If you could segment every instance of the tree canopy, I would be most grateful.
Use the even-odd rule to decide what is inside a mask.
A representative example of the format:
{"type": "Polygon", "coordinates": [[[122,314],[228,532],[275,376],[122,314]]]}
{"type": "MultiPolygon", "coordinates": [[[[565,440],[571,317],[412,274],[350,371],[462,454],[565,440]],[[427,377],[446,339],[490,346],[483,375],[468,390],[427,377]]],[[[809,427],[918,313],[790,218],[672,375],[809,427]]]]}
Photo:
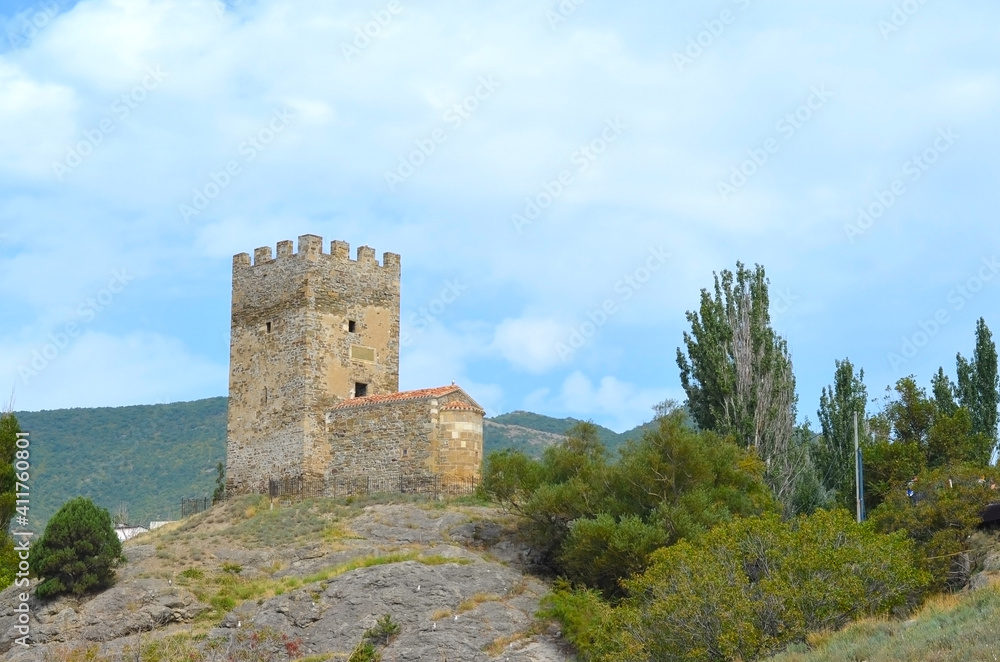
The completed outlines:
{"type": "Polygon", "coordinates": [[[770,323],[768,284],[764,268],[757,264],[752,271],[738,261],[736,273],[726,270],[714,275],[714,293],[702,289],[699,311],[687,311],[686,316],[692,329],[683,336],[686,352],[677,348],[677,362],[689,409],[700,428],[731,436],[743,447],[753,449],[765,463],[767,481],[787,513],[792,513],[804,475],[811,467],[805,446],[793,444],[796,408],[795,381],[786,341],[773,330],[770,323]]]}

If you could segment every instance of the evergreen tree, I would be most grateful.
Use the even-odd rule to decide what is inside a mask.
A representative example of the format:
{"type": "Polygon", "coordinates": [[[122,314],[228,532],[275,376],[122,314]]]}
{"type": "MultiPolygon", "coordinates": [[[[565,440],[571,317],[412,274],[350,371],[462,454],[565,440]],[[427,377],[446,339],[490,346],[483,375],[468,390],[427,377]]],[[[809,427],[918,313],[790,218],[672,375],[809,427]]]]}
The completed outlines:
{"type": "Polygon", "coordinates": [[[955,400],[957,389],[955,385],[944,372],[943,368],[939,367],[938,371],[932,379],[932,392],[934,400],[939,412],[949,416],[953,414],[958,406],[955,400]]]}
{"type": "Polygon", "coordinates": [[[84,497],[78,497],[66,503],[49,521],[42,537],[33,548],[32,555],[33,569],[42,581],[36,588],[36,596],[43,599],[66,593],[78,595],[110,586],[114,580],[114,568],[125,562],[121,544],[114,530],[110,513],[84,497]]]}
{"type": "Polygon", "coordinates": [[[226,488],[225,473],[226,469],[224,463],[220,461],[217,466],[217,471],[216,486],[212,498],[213,504],[226,499],[226,488]]]}
{"type": "Polygon", "coordinates": [[[6,535],[15,512],[16,502],[16,473],[14,465],[15,458],[17,435],[21,430],[18,420],[12,412],[0,414],[0,532],[6,535]]]}
{"type": "Polygon", "coordinates": [[[835,361],[834,385],[823,388],[818,413],[822,434],[822,441],[818,446],[815,460],[820,478],[825,488],[835,491],[838,504],[853,511],[855,503],[855,472],[853,426],[854,413],[858,415],[859,435],[864,433],[863,427],[867,418],[866,412],[867,396],[863,369],[856,375],[849,358],[842,361],[835,361]]]}
{"type": "Polygon", "coordinates": [[[18,420],[12,412],[0,414],[0,591],[14,582],[17,560],[14,550],[14,541],[8,530],[16,510],[16,473],[14,464],[15,460],[17,435],[21,430],[18,420]]]}
{"type": "Polygon", "coordinates": [[[808,466],[804,454],[792,449],[796,404],[795,383],[786,341],[772,330],[769,313],[768,281],[762,266],[756,265],[753,272],[738,262],[736,274],[726,270],[714,275],[714,296],[706,289],[701,290],[700,312],[688,311],[686,315],[692,330],[684,333],[685,353],[678,347],[677,361],[690,412],[701,428],[732,436],[743,446],[755,450],[767,467],[766,480],[788,513],[793,512],[796,495],[808,466]]]}
{"type": "Polygon", "coordinates": [[[982,317],[976,324],[976,344],[971,361],[966,359],[959,353],[956,358],[957,367],[959,403],[970,411],[972,422],[972,433],[982,440],[981,447],[975,451],[976,461],[982,464],[988,463],[997,444],[998,401],[1000,403],[1000,382],[998,378],[997,350],[990,331],[982,317]]]}

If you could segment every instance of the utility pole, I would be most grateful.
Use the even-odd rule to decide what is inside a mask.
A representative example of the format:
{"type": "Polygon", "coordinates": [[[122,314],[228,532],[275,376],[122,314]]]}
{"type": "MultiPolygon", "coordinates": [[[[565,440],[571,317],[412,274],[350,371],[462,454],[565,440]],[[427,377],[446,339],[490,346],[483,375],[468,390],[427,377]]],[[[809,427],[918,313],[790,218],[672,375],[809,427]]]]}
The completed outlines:
{"type": "Polygon", "coordinates": [[[858,416],[856,410],[853,414],[853,427],[855,451],[855,459],[854,457],[856,484],[856,515],[858,524],[863,521],[863,492],[861,456],[858,433],[858,416]]]}

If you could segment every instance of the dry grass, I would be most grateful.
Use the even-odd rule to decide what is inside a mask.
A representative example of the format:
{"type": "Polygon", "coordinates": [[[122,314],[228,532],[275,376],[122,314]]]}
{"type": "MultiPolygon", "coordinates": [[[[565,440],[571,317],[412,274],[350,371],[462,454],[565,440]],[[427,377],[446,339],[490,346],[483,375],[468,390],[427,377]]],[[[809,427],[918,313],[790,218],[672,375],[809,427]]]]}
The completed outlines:
{"type": "Polygon", "coordinates": [[[480,605],[487,602],[500,602],[504,600],[503,597],[495,594],[481,593],[477,593],[459,604],[455,611],[456,615],[471,611],[480,605]]]}
{"type": "Polygon", "coordinates": [[[1000,640],[996,633],[996,624],[1000,617],[1000,591],[994,586],[973,592],[938,596],[931,599],[908,621],[892,621],[884,618],[859,621],[836,633],[821,633],[810,636],[805,644],[794,646],[781,655],[771,658],[771,662],[840,662],[845,660],[875,662],[963,662],[977,660],[1000,660],[1000,640]]]}
{"type": "Polygon", "coordinates": [[[496,638],[483,649],[485,653],[492,657],[498,656],[510,648],[516,643],[530,639],[542,633],[546,625],[544,622],[538,621],[529,628],[503,637],[496,638]]]}

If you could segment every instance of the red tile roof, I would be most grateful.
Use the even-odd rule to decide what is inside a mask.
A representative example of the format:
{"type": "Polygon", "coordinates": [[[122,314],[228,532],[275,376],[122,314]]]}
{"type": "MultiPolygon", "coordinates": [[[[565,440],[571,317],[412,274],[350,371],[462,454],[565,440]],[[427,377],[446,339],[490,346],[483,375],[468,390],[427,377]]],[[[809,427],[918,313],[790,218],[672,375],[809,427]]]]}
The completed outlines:
{"type": "Polygon", "coordinates": [[[427,398],[434,398],[462,391],[457,385],[452,384],[448,386],[407,391],[389,394],[366,396],[343,400],[330,408],[337,409],[359,407],[368,405],[427,398]]]}
{"type": "Polygon", "coordinates": [[[456,400],[446,404],[440,408],[443,410],[452,410],[471,411],[484,414],[486,412],[477,405],[471,404],[456,400]]]}

